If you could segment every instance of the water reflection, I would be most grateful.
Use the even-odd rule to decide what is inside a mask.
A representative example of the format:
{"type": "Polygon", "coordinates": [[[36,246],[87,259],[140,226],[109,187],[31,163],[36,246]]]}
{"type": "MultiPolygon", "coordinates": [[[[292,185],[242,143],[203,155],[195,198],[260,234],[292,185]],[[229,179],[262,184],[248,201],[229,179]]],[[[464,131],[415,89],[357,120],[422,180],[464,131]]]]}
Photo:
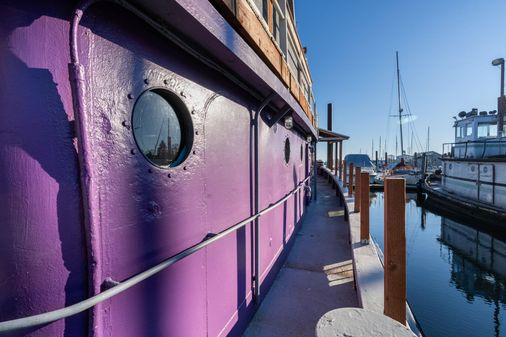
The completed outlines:
{"type": "MultiPolygon", "coordinates": [[[[424,203],[416,194],[407,194],[406,217],[407,264],[408,300],[426,336],[506,336],[506,252],[506,239],[504,235],[485,231],[471,225],[464,224],[423,207],[424,203]]],[[[372,193],[371,198],[371,233],[382,248],[383,246],[383,193],[372,193]]]]}
{"type": "Polygon", "coordinates": [[[464,292],[468,301],[472,303],[477,295],[490,303],[494,303],[494,323],[495,337],[500,335],[500,303],[506,304],[506,243],[491,235],[479,231],[446,218],[441,217],[441,234],[440,239],[443,244],[451,248],[453,252],[451,256],[451,276],[452,284],[458,289],[464,292]]]}
{"type": "Polygon", "coordinates": [[[135,105],[133,113],[133,129],[136,141],[140,149],[146,158],[154,164],[158,166],[167,167],[176,159],[180,151],[182,133],[179,119],[176,112],[170,102],[162,93],[154,91],[147,91],[141,95],[135,105]]]}

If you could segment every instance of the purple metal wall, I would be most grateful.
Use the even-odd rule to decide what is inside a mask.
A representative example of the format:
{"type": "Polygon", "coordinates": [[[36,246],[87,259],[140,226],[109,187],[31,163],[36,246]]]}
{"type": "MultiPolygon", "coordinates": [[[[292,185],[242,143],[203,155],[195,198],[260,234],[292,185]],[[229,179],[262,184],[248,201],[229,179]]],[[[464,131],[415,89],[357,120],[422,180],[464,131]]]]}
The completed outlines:
{"type": "MultiPolygon", "coordinates": [[[[89,191],[92,203],[85,210],[91,219],[92,245],[86,246],[77,158],[69,124],[73,116],[67,68],[68,58],[68,8],[60,7],[61,13],[48,13],[41,4],[24,8],[1,8],[10,20],[2,29],[0,144],[0,231],[1,266],[0,321],[60,308],[99,291],[105,278],[121,281],[202,240],[208,233],[222,230],[253,214],[253,144],[251,119],[259,103],[217,73],[199,63],[127,11],[113,4],[98,4],[86,12],[79,34],[80,57],[86,71],[87,111],[85,132],[89,140],[90,157],[84,159],[91,163],[90,184],[81,187],[89,191]],[[192,152],[183,164],[168,170],[154,167],[138,152],[129,123],[134,102],[145,89],[161,86],[177,93],[191,112],[195,132],[192,152]],[[92,264],[87,266],[85,248],[92,264]],[[88,275],[93,282],[88,293],[88,275]]],[[[252,299],[253,231],[249,225],[125,292],[95,307],[90,334],[98,336],[212,336],[239,335],[255,309],[252,299]]],[[[304,178],[306,149],[303,138],[279,125],[270,128],[260,123],[261,209],[284,196],[304,178]],[[289,138],[292,153],[288,165],[284,159],[284,141],[289,138]]],[[[303,199],[300,194],[261,219],[261,279],[265,279],[290,239],[303,211],[303,199]]],[[[87,314],[33,330],[30,336],[87,336],[87,314]]]]}
{"type": "MultiPolygon", "coordinates": [[[[72,105],[67,67],[68,61],[68,24],[67,17],[71,9],[61,5],[56,12],[48,12],[50,6],[39,3],[37,8],[20,5],[11,8],[3,3],[1,8],[0,41],[0,321],[8,320],[31,314],[58,309],[83,299],[88,295],[87,272],[77,157],[69,121],[73,120],[72,105]]],[[[87,330],[87,313],[76,317],[55,323],[33,331],[29,336],[78,336],[87,330]]],[[[28,331],[20,331],[11,335],[25,335],[28,331]]]]}

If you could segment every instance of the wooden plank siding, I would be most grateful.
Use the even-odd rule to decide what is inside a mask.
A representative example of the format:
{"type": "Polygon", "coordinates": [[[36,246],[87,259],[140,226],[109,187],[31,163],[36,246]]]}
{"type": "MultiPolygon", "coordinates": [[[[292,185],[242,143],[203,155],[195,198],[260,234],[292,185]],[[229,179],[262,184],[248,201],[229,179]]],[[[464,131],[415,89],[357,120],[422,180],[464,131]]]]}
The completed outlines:
{"type": "MultiPolygon", "coordinates": [[[[272,18],[273,8],[273,0],[267,0],[269,18],[268,22],[263,22],[263,19],[259,19],[247,0],[236,0],[235,2],[228,0],[210,0],[227,20],[263,60],[285,85],[290,91],[314,126],[316,126],[314,117],[309,104],[298,81],[290,71],[282,53],[272,35],[273,29],[273,22],[272,18]]],[[[309,82],[311,77],[307,70],[308,69],[305,58],[300,52],[302,49],[298,35],[296,39],[298,55],[304,68],[302,71],[307,74],[309,82]]],[[[287,20],[287,26],[292,24],[291,20],[287,20]]]]}

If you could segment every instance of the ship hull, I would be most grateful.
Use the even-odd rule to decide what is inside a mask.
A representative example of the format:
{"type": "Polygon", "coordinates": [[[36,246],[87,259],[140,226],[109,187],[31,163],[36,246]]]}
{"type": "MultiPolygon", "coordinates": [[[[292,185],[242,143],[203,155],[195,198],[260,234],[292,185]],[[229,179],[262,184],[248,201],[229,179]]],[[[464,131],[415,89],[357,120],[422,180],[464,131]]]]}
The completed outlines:
{"type": "MultiPolygon", "coordinates": [[[[199,15],[215,15],[233,44],[263,72],[266,68],[207,2],[192,7],[192,1],[173,1],[163,10],[176,22],[186,16],[194,18],[177,27],[168,27],[172,35],[191,44],[213,49],[205,53],[213,62],[223,64],[224,73],[204,62],[137,15],[117,4],[99,3],[86,9],[77,32],[78,53],[82,78],[76,80],[69,67],[69,18],[73,5],[35,2],[25,7],[13,4],[2,8],[3,14],[13,19],[2,35],[9,44],[2,47],[2,85],[10,90],[1,90],[2,122],[0,157],[2,176],[0,245],[7,278],[2,284],[0,322],[62,308],[94,295],[235,224],[284,197],[309,175],[312,164],[307,139],[315,131],[304,115],[294,106],[293,116],[298,128],[287,129],[281,123],[271,124],[267,117],[276,115],[276,105],[293,104],[271,74],[262,80],[232,52],[227,60],[212,58],[224,44],[195,18],[199,15]],[[134,135],[133,112],[140,96],[151,90],[167,91],[186,107],[192,126],[192,143],[186,158],[177,166],[166,168],[152,165],[142,153],[134,135]],[[271,94],[274,86],[275,102],[264,108],[261,102],[271,94]],[[230,72],[248,86],[243,88],[230,78],[230,72]]],[[[306,209],[304,193],[301,189],[280,206],[258,220],[259,235],[255,237],[255,223],[251,223],[130,289],[80,314],[40,327],[19,331],[20,336],[239,336],[263,297],[254,300],[255,264],[259,264],[260,295],[265,294],[287,250],[306,209]],[[260,249],[255,253],[255,239],[260,249]]],[[[150,6],[140,9],[149,14],[150,6]]]]}
{"type": "Polygon", "coordinates": [[[443,173],[441,187],[442,191],[459,196],[478,203],[484,204],[502,211],[506,213],[506,162],[494,160],[443,160],[443,173]]]}
{"type": "Polygon", "coordinates": [[[421,189],[428,194],[428,205],[441,211],[448,212],[463,220],[473,219],[477,225],[486,228],[490,227],[504,231],[504,224],[506,220],[506,210],[502,204],[503,200],[502,196],[505,191],[502,183],[504,168],[504,163],[488,160],[443,160],[443,171],[441,184],[432,184],[428,178],[421,189]]]}

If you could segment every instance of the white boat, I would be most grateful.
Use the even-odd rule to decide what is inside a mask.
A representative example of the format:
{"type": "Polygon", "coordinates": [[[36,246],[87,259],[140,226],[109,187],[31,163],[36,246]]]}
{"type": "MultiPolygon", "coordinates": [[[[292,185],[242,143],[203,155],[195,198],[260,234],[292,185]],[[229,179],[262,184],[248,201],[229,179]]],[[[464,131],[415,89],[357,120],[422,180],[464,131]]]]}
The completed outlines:
{"type": "Polygon", "coordinates": [[[389,177],[402,178],[406,180],[406,188],[412,189],[417,187],[419,182],[424,178],[423,172],[418,170],[413,166],[405,162],[405,158],[413,156],[408,155],[404,152],[402,118],[408,115],[402,113],[404,111],[401,105],[401,91],[400,78],[399,61],[398,52],[396,52],[397,78],[398,109],[398,113],[395,117],[399,119],[400,138],[401,148],[401,156],[397,158],[399,161],[390,165],[385,167],[383,175],[377,179],[377,183],[382,184],[384,179],[389,177]]]}
{"type": "Polygon", "coordinates": [[[506,211],[506,138],[497,136],[497,116],[494,111],[489,112],[483,111],[479,113],[476,108],[470,112],[458,114],[461,119],[454,123],[455,131],[455,143],[443,144],[443,170],[441,186],[442,191],[506,211]]]}
{"type": "Polygon", "coordinates": [[[493,65],[501,65],[502,76],[501,93],[498,102],[499,114],[495,110],[490,112],[473,109],[469,112],[461,111],[454,122],[455,134],[455,142],[443,144],[442,166],[442,177],[440,186],[434,186],[428,180],[423,187],[431,195],[444,201],[450,207],[458,208],[471,216],[482,214],[506,219],[506,141],[504,123],[504,116],[506,108],[506,99],[504,95],[504,59],[498,59],[493,61],[493,65]]]}
{"type": "MultiPolygon", "coordinates": [[[[424,175],[423,172],[419,171],[414,167],[404,162],[402,157],[399,162],[390,165],[386,167],[383,177],[384,178],[392,177],[397,178],[402,178],[406,180],[406,188],[416,188],[419,182],[423,179],[424,175]]],[[[382,179],[380,182],[378,183],[383,183],[382,179]]]]}

